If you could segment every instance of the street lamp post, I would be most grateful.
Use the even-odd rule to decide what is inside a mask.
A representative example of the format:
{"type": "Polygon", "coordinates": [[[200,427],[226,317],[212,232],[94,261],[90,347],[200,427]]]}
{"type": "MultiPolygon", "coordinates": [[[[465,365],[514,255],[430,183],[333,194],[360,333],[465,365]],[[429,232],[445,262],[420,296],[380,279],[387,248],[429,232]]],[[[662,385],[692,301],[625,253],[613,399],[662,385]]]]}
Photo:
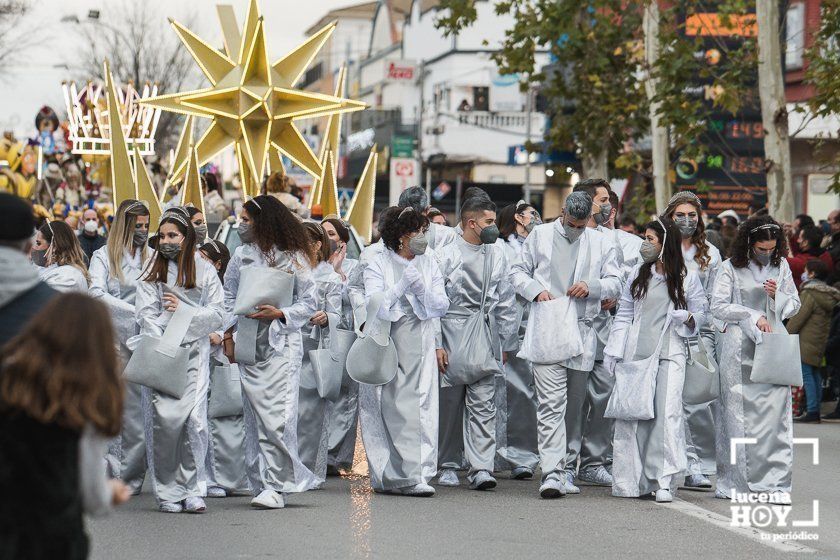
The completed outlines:
{"type": "Polygon", "coordinates": [[[523,188],[523,198],[526,203],[530,204],[531,200],[531,184],[530,180],[531,168],[531,155],[528,149],[531,138],[531,127],[533,104],[533,89],[529,83],[528,87],[526,103],[526,140],[525,144],[526,150],[525,174],[523,188]]]}

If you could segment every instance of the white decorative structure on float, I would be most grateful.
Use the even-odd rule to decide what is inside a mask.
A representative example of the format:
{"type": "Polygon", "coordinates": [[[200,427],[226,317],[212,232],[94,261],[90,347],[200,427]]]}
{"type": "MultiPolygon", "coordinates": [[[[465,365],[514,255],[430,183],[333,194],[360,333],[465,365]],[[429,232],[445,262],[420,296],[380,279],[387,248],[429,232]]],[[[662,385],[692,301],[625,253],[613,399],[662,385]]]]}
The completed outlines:
{"type": "MultiPolygon", "coordinates": [[[[89,82],[79,90],[75,82],[64,82],[62,86],[68,117],[72,154],[110,155],[110,124],[107,99],[107,92],[104,84],[89,82]]],[[[134,84],[130,82],[124,86],[116,88],[122,127],[129,150],[133,150],[134,144],[138,147],[141,155],[146,156],[154,155],[155,134],[161,112],[158,108],[140,104],[141,100],[157,96],[158,92],[157,85],[146,84],[141,92],[134,88],[134,84]]]]}

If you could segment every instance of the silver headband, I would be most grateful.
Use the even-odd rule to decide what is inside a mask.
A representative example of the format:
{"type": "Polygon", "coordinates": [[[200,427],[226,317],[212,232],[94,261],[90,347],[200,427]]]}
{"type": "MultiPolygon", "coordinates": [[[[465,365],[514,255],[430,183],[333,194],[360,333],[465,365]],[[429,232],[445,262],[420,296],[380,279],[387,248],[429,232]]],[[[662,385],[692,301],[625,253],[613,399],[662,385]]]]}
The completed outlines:
{"type": "Polygon", "coordinates": [[[757,227],[749,231],[750,235],[754,234],[755,233],[760,230],[777,230],[781,228],[776,224],[772,223],[768,223],[757,227]]]}
{"type": "Polygon", "coordinates": [[[256,198],[251,198],[250,201],[251,202],[261,211],[262,209],[258,202],[254,199],[256,198]]]}
{"type": "Polygon", "coordinates": [[[159,224],[163,222],[164,219],[168,219],[170,218],[175,220],[185,226],[183,227],[189,228],[189,225],[186,219],[178,213],[168,211],[164,213],[161,217],[159,224]]]}
{"type": "Polygon", "coordinates": [[[655,218],[660,225],[663,229],[663,234],[662,247],[659,255],[657,260],[662,260],[667,239],[667,229],[663,222],[660,219],[658,215],[655,218]]]}
{"type": "Polygon", "coordinates": [[[146,206],[143,202],[138,200],[134,202],[126,208],[125,212],[127,213],[133,210],[135,207],[140,206],[144,208],[146,208],[146,206]]]}
{"type": "Polygon", "coordinates": [[[680,191],[672,196],[667,205],[669,207],[673,204],[683,199],[687,199],[691,201],[696,202],[698,206],[702,207],[702,202],[696,194],[690,191],[680,191]]]}
{"type": "Polygon", "coordinates": [[[406,207],[403,209],[398,217],[398,220],[403,218],[402,217],[408,212],[415,212],[414,208],[410,207],[406,207]]]}

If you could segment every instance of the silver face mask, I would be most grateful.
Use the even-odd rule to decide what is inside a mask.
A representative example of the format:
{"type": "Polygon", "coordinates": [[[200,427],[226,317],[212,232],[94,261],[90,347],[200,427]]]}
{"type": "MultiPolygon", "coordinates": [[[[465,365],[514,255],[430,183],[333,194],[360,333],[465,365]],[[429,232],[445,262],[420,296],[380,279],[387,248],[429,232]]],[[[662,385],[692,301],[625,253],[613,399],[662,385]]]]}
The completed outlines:
{"type": "Polygon", "coordinates": [[[586,226],[578,228],[572,226],[568,224],[564,220],[563,226],[566,236],[570,242],[576,242],[579,238],[584,232],[586,226]]]}
{"type": "Polygon", "coordinates": [[[34,248],[31,252],[30,257],[33,264],[40,267],[47,267],[47,258],[46,256],[48,249],[40,250],[34,250],[34,248]]]}
{"type": "Polygon", "coordinates": [[[652,263],[656,261],[659,257],[660,251],[654,244],[649,241],[645,240],[641,245],[639,251],[644,263],[652,263]]]}
{"type": "Polygon", "coordinates": [[[612,208],[611,203],[601,204],[598,214],[597,212],[593,217],[597,225],[602,225],[609,220],[612,208]]]}
{"type": "Polygon", "coordinates": [[[173,260],[177,259],[181,251],[181,243],[159,243],[158,248],[158,252],[165,258],[169,260],[173,260]]]}
{"type": "Polygon", "coordinates": [[[133,234],[132,242],[134,247],[140,247],[144,246],[147,242],[148,238],[148,231],[144,230],[135,230],[133,234]]]}
{"type": "Polygon", "coordinates": [[[698,223],[698,219],[692,219],[687,216],[679,216],[674,218],[674,221],[680,231],[682,236],[685,238],[691,237],[695,232],[697,228],[698,223]]]}
{"type": "Polygon", "coordinates": [[[425,235],[419,234],[410,238],[408,242],[408,247],[411,253],[416,256],[422,255],[425,253],[428,246],[428,241],[425,235]]]}
{"type": "Polygon", "coordinates": [[[199,225],[194,225],[194,229],[196,234],[196,238],[198,242],[202,242],[207,238],[208,229],[206,224],[199,225]]]}
{"type": "Polygon", "coordinates": [[[251,224],[241,223],[238,228],[241,241],[246,244],[253,243],[255,239],[254,236],[253,227],[251,224]]]}
{"type": "Polygon", "coordinates": [[[479,234],[479,238],[482,244],[493,245],[499,237],[500,233],[498,228],[496,224],[492,224],[482,229],[479,234]]]}
{"type": "Polygon", "coordinates": [[[754,259],[762,266],[768,266],[770,263],[773,254],[767,254],[759,253],[753,250],[754,259]]]}

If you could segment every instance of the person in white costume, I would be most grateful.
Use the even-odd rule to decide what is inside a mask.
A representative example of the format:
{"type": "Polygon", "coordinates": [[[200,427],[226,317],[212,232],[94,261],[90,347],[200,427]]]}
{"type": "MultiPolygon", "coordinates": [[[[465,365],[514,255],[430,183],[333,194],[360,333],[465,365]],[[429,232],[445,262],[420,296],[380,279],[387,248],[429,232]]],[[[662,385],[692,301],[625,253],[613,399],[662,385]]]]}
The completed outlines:
{"type": "MultiPolygon", "coordinates": [[[[636,392],[630,400],[634,409],[648,407],[653,410],[653,418],[646,420],[616,419],[613,445],[613,495],[621,497],[638,497],[655,493],[656,502],[671,502],[676,475],[685,471],[686,465],[684,419],[682,400],[686,358],[685,338],[696,335],[706,320],[708,309],[706,297],[696,273],[686,271],[681,252],[679,230],[668,218],[661,218],[646,225],[644,241],[640,250],[643,263],[635,270],[623,291],[604,354],[604,363],[607,370],[615,376],[642,375],[637,372],[618,371],[617,363],[645,361],[658,351],[658,356],[646,365],[655,371],[655,391],[651,393],[636,392]]],[[[621,395],[622,379],[616,379],[613,397],[621,395]]]]}

